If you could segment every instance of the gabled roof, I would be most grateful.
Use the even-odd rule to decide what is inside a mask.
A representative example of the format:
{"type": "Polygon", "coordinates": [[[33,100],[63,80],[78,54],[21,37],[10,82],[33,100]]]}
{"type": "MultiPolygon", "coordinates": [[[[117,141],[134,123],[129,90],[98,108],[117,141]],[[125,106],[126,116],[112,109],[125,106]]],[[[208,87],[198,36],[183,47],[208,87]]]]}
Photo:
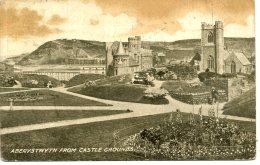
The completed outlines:
{"type": "Polygon", "coordinates": [[[250,65],[251,63],[250,62],[242,52],[233,52],[233,53],[242,64],[243,65],[250,65]]]}

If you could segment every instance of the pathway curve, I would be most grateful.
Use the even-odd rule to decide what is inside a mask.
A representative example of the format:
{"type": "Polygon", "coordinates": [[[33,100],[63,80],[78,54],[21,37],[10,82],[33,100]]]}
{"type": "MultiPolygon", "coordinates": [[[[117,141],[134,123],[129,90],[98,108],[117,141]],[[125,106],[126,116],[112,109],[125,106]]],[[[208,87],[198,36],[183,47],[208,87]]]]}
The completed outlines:
{"type": "MultiPolygon", "coordinates": [[[[208,116],[208,109],[212,107],[212,105],[204,104],[206,105],[192,105],[184,103],[174,99],[169,96],[165,96],[169,100],[169,104],[163,105],[154,105],[148,104],[134,103],[118,101],[107,100],[83,95],[67,91],[67,89],[63,88],[54,88],[50,90],[52,90],[64,93],[83,98],[101,102],[113,105],[114,106],[102,106],[82,107],[78,107],[74,106],[69,108],[57,106],[57,107],[53,106],[52,108],[59,109],[68,109],[72,110],[73,109],[82,108],[85,110],[124,110],[129,109],[134,112],[105,116],[101,116],[90,118],[86,118],[60,121],[29,125],[0,129],[0,133],[1,135],[13,133],[45,129],[73,125],[104,121],[129,118],[136,117],[146,116],[165,113],[171,112],[176,110],[177,108],[181,110],[181,112],[190,113],[194,112],[196,114],[198,113],[198,109],[202,106],[202,113],[204,116],[208,116]]],[[[219,115],[220,118],[224,118],[236,120],[249,121],[255,122],[255,119],[240,117],[223,115],[221,110],[220,110],[219,115]]],[[[46,110],[47,109],[51,109],[51,107],[46,108],[45,106],[40,107],[36,107],[30,106],[30,110],[34,109],[34,108],[38,110],[42,109],[46,110]]],[[[14,109],[27,110],[25,109],[29,107],[25,107],[19,106],[21,107],[14,107],[14,109]]],[[[222,110],[224,104],[220,103],[218,108],[222,110]]],[[[160,86],[158,82],[158,86],[156,87],[160,86]]]]}

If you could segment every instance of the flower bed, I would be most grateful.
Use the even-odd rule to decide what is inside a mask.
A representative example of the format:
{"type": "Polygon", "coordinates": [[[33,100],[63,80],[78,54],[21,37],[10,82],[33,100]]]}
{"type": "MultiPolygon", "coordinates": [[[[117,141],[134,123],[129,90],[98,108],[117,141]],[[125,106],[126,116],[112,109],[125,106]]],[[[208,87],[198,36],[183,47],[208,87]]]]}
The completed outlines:
{"type": "Polygon", "coordinates": [[[223,119],[209,118],[201,120],[201,119],[184,122],[180,116],[174,120],[171,115],[169,120],[156,127],[142,130],[138,133],[131,136],[122,143],[123,147],[133,147],[135,152],[144,155],[147,159],[166,160],[225,160],[248,159],[254,159],[256,151],[255,147],[256,143],[256,138],[254,133],[245,131],[234,124],[223,119]]]}

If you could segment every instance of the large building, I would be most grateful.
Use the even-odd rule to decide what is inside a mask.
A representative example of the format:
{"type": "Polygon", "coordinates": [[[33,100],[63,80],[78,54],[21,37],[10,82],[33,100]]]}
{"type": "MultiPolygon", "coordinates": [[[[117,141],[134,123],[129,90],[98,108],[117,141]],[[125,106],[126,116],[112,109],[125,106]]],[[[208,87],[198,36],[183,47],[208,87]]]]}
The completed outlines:
{"type": "Polygon", "coordinates": [[[146,69],[153,67],[153,61],[152,50],[144,48],[142,45],[141,37],[139,36],[134,36],[136,37],[132,37],[128,38],[128,42],[127,43],[117,42],[110,43],[106,43],[106,69],[107,75],[111,76],[124,74],[129,73],[137,72],[146,69]]]}
{"type": "Polygon", "coordinates": [[[215,72],[220,74],[227,73],[237,73],[239,72],[249,74],[252,72],[252,65],[250,62],[242,52],[229,51],[225,49],[223,31],[224,31],[223,27],[223,23],[220,21],[216,21],[214,25],[210,24],[207,24],[203,22],[201,26],[201,60],[199,66],[201,72],[205,72],[203,71],[208,70],[211,72],[215,72]]]}

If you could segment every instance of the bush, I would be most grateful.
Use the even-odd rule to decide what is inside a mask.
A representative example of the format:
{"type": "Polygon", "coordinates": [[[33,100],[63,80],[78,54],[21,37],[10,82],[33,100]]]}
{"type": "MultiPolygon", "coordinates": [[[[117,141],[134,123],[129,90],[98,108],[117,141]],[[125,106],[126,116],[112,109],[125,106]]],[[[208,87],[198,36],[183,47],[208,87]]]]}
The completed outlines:
{"type": "Polygon", "coordinates": [[[177,75],[178,79],[187,80],[193,79],[197,77],[197,71],[196,67],[189,64],[177,64],[175,65],[169,66],[166,68],[170,71],[172,71],[177,75]]]}
{"type": "Polygon", "coordinates": [[[201,82],[203,82],[208,79],[219,77],[220,77],[220,74],[218,74],[214,72],[202,72],[198,74],[198,77],[201,82]]]}

